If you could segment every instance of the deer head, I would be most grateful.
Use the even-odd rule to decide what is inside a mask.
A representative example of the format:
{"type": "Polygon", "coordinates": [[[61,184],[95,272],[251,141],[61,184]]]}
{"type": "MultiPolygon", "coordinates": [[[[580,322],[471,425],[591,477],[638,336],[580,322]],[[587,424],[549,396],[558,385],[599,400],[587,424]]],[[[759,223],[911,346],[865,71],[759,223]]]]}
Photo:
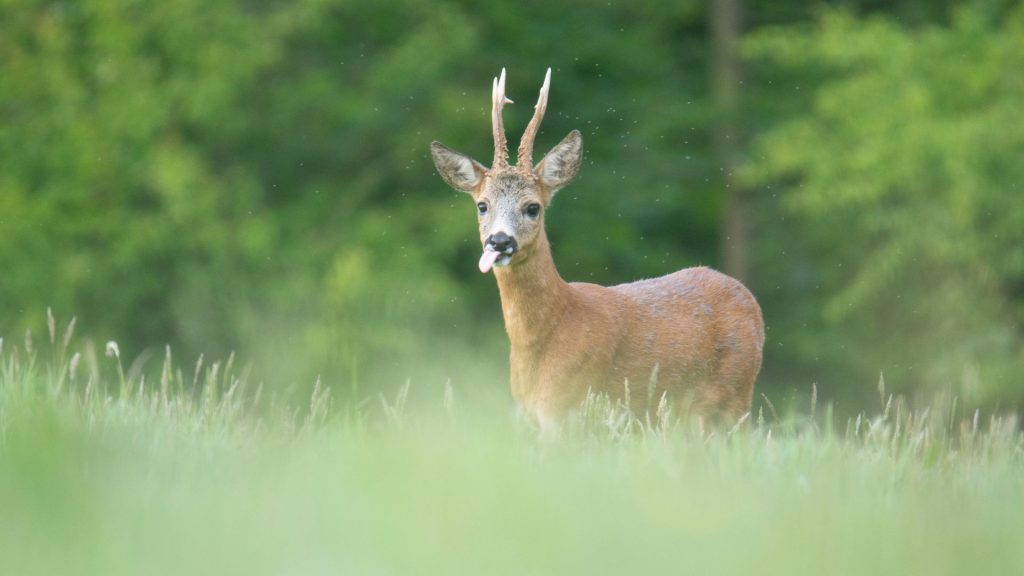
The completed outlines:
{"type": "Polygon", "coordinates": [[[494,158],[490,168],[465,155],[434,141],[431,146],[433,160],[440,175],[454,189],[470,194],[476,202],[480,237],[484,249],[478,266],[484,274],[493,267],[514,265],[530,256],[538,238],[543,235],[543,214],[557,191],[569,183],[578,172],[582,156],[582,139],[578,130],[573,130],[534,167],[532,160],[534,141],[546,109],[551,71],[549,67],[534,112],[519,145],[517,165],[509,165],[502,115],[503,104],[512,103],[505,95],[505,69],[492,83],[492,126],[494,142],[494,158]]]}

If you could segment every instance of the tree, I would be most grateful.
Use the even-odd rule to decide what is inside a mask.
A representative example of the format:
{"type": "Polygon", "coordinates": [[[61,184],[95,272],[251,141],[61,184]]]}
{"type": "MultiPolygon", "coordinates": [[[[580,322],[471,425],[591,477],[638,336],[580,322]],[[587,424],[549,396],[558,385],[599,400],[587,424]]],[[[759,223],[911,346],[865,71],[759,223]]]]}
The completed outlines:
{"type": "Polygon", "coordinates": [[[812,326],[797,341],[805,357],[839,358],[852,374],[885,371],[888,381],[909,388],[952,388],[974,400],[1024,400],[1018,376],[1024,367],[1024,304],[1024,209],[1017,183],[1024,181],[1024,126],[1017,120],[1024,101],[1024,6],[1002,11],[980,4],[957,9],[949,26],[930,25],[906,30],[884,16],[860,20],[843,10],[828,11],[813,25],[766,30],[754,35],[748,46],[751,56],[795,69],[817,69],[818,83],[804,87],[806,112],[790,117],[756,138],[743,181],[750,185],[782,191],[782,204],[792,221],[781,231],[802,260],[785,262],[805,287],[791,314],[811,310],[812,326]]]}
{"type": "Polygon", "coordinates": [[[739,152],[743,147],[739,118],[742,75],[739,47],[741,38],[742,0],[713,0],[710,13],[712,37],[712,84],[715,109],[714,132],[714,154],[720,171],[724,197],[720,233],[721,258],[724,271],[741,280],[749,279],[748,256],[750,237],[747,193],[735,175],[739,152]]]}

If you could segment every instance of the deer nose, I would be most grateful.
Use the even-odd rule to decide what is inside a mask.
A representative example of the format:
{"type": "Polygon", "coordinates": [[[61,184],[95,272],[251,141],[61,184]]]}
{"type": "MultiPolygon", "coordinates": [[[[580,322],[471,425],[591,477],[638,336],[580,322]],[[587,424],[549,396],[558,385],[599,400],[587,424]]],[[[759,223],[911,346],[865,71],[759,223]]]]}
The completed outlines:
{"type": "Polygon", "coordinates": [[[497,252],[507,254],[511,254],[515,252],[517,248],[517,241],[503,232],[499,232],[490,236],[487,240],[487,245],[497,252]]]}

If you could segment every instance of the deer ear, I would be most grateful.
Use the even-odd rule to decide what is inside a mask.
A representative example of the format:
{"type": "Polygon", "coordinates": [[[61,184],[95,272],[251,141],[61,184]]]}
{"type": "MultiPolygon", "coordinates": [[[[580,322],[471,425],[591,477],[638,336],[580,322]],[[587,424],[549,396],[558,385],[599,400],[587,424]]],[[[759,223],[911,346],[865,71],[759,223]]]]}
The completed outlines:
{"type": "Polygon", "coordinates": [[[448,148],[439,142],[435,141],[431,143],[431,153],[436,169],[444,181],[453,188],[460,191],[470,193],[474,191],[481,181],[487,170],[483,165],[467,156],[448,148]]]}
{"type": "Polygon", "coordinates": [[[538,163],[534,170],[546,187],[553,193],[568,184],[578,173],[582,158],[582,138],[579,130],[573,130],[538,163]]]}

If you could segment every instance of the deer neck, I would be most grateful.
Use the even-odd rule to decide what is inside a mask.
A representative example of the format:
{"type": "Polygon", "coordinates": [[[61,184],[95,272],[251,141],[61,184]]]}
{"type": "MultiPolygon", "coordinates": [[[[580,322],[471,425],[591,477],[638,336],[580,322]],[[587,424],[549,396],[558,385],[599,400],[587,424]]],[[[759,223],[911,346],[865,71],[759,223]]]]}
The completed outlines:
{"type": "Polygon", "coordinates": [[[505,326],[513,348],[529,350],[543,345],[560,319],[569,301],[571,294],[569,286],[559,275],[553,261],[549,243],[545,232],[541,231],[540,236],[518,262],[511,266],[494,269],[499,289],[505,326]]]}

